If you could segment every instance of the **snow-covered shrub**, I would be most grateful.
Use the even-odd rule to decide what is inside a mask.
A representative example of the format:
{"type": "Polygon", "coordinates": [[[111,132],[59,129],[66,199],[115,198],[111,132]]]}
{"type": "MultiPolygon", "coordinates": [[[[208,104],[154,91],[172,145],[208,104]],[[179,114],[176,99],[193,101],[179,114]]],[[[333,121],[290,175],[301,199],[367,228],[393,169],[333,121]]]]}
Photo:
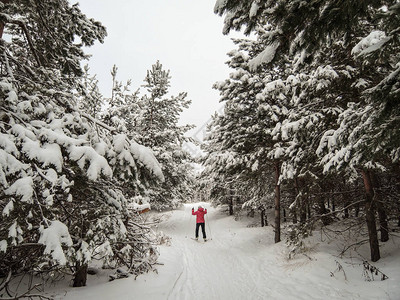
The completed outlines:
{"type": "Polygon", "coordinates": [[[297,254],[301,253],[307,250],[304,241],[304,239],[310,235],[310,230],[307,226],[303,225],[291,224],[286,227],[286,244],[288,248],[289,252],[288,253],[288,258],[290,259],[294,258],[297,254]]]}

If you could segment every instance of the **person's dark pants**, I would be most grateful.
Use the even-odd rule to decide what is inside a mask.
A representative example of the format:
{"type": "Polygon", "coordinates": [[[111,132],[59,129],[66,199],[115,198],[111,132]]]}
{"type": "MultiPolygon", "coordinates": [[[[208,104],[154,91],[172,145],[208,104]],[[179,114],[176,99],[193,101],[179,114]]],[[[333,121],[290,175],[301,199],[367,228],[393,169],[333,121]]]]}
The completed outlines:
{"type": "Polygon", "coordinates": [[[196,229],[195,234],[196,238],[198,238],[199,232],[199,227],[203,228],[202,229],[202,234],[204,239],[206,239],[205,224],[206,223],[196,223],[196,229]]]}

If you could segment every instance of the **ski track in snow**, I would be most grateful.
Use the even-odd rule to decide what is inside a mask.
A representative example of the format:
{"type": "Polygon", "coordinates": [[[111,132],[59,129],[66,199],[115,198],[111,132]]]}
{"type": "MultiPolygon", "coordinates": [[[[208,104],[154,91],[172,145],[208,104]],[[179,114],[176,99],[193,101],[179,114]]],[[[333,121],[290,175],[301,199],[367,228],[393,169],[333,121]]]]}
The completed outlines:
{"type": "MultiPolygon", "coordinates": [[[[273,244],[273,230],[270,226],[262,228],[248,228],[241,222],[236,222],[233,218],[206,204],[201,204],[209,210],[206,216],[206,230],[209,241],[203,242],[200,230],[199,242],[193,240],[195,227],[195,216],[191,216],[191,207],[197,208],[198,204],[187,204],[181,209],[166,213],[169,218],[159,225],[159,229],[171,237],[171,246],[160,246],[160,262],[165,265],[158,268],[159,274],[153,273],[141,275],[135,281],[132,277],[90,287],[70,290],[59,299],[157,299],[180,300],[213,299],[308,299],[399,299],[391,297],[385,292],[396,280],[386,283],[358,281],[348,282],[343,279],[342,273],[336,273],[334,277],[329,276],[336,269],[335,258],[327,254],[322,254],[311,260],[305,256],[288,261],[285,256],[286,248],[285,243],[273,244]]],[[[358,276],[359,269],[353,270],[346,268],[346,274],[352,276],[351,271],[358,276]]],[[[397,288],[391,286],[392,294],[397,288]]]]}

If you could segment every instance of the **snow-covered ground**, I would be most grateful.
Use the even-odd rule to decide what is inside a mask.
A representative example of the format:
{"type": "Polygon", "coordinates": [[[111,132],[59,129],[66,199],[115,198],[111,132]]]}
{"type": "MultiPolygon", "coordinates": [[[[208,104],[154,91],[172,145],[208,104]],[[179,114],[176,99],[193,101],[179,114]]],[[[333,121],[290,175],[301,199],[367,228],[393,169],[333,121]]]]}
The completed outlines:
{"type": "Polygon", "coordinates": [[[243,218],[238,221],[222,212],[205,204],[209,212],[206,218],[208,236],[212,240],[197,242],[190,238],[194,236],[195,217],[191,215],[191,209],[199,204],[187,204],[182,209],[165,213],[164,221],[158,228],[171,237],[171,246],[160,246],[160,262],[165,265],[158,267],[158,274],[154,272],[139,276],[136,280],[132,277],[108,282],[105,274],[89,275],[88,286],[81,288],[64,287],[58,290],[58,299],[207,299],[375,299],[400,299],[400,240],[392,240],[381,247],[383,259],[373,264],[388,276],[387,280],[364,281],[362,259],[354,257],[340,258],[336,256],[340,251],[337,243],[321,242],[321,237],[316,235],[312,237],[309,251],[304,255],[299,255],[288,261],[286,243],[273,244],[273,230],[270,226],[262,228],[246,226],[258,220],[243,218]],[[338,269],[339,265],[344,269],[338,269]]]}

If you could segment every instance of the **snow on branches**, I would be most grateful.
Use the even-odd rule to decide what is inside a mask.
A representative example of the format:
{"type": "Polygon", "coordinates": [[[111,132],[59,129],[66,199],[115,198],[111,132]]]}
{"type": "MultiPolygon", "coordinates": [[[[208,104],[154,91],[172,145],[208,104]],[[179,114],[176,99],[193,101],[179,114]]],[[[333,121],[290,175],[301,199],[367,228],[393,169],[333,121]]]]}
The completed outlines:
{"type": "MultiPolygon", "coordinates": [[[[105,29],[99,22],[86,18],[77,5],[72,6],[66,1],[52,0],[35,7],[21,3],[5,3],[1,9],[9,16],[4,20],[7,32],[14,37],[10,43],[0,39],[0,153],[0,275],[9,270],[12,274],[36,270],[47,272],[68,266],[75,274],[74,285],[84,285],[86,278],[85,268],[94,255],[100,255],[111,264],[117,264],[119,259],[128,260],[129,256],[146,257],[150,250],[155,253],[152,243],[146,240],[147,231],[141,230],[135,238],[129,238],[126,227],[127,221],[139,217],[128,212],[128,204],[132,202],[131,196],[164,179],[160,165],[150,149],[140,145],[131,137],[81,110],[78,104],[90,95],[92,105],[99,105],[98,94],[91,94],[96,80],[89,81],[91,91],[81,76],[80,61],[86,56],[82,50],[83,45],[92,45],[95,40],[104,41],[105,29]],[[83,43],[76,45],[71,37],[79,37],[83,43]],[[53,25],[52,32],[48,32],[46,20],[53,25]],[[131,251],[122,250],[128,242],[131,246],[131,251]],[[21,15],[25,16],[18,24],[14,21],[21,15]],[[53,14],[54,7],[58,7],[58,14],[53,14]]],[[[140,268],[142,273],[150,266],[140,268]]],[[[98,112],[96,108],[84,110],[98,112]]]]}

